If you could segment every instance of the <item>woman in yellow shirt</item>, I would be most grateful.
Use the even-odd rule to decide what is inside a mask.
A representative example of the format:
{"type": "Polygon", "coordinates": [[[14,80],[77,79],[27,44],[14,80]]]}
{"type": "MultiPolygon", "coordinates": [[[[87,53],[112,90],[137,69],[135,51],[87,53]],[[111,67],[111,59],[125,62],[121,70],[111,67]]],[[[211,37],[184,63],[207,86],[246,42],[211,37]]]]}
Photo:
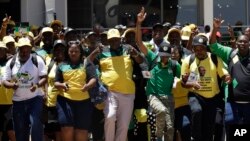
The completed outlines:
{"type": "Polygon", "coordinates": [[[88,141],[88,131],[90,128],[91,121],[93,108],[88,91],[91,88],[95,85],[96,81],[95,67],[91,63],[87,63],[87,61],[82,62],[82,52],[83,54],[82,48],[80,45],[80,40],[74,41],[68,41],[68,54],[69,58],[63,63],[58,66],[56,71],[55,82],[55,87],[60,90],[64,91],[57,96],[57,102],[58,120],[61,126],[62,138],[65,141],[88,141]]]}
{"type": "Polygon", "coordinates": [[[53,54],[50,63],[47,64],[48,70],[48,83],[46,104],[48,119],[47,123],[45,123],[45,126],[44,131],[46,139],[49,138],[55,139],[56,141],[60,141],[61,139],[60,126],[58,122],[58,117],[56,107],[56,103],[57,95],[62,92],[55,88],[54,84],[55,78],[56,68],[59,64],[65,60],[66,45],[65,41],[61,40],[56,40],[54,43],[52,52],[53,54]]]}

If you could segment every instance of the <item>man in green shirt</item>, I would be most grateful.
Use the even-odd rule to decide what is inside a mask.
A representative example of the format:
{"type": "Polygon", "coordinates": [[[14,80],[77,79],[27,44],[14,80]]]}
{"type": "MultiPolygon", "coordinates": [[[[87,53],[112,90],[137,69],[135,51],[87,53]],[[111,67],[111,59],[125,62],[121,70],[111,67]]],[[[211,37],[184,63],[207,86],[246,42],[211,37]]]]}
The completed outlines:
{"type": "MultiPolygon", "coordinates": [[[[228,79],[228,83],[232,83],[228,85],[229,92],[228,97],[225,109],[226,115],[225,113],[226,130],[232,124],[240,125],[241,124],[250,124],[250,90],[249,86],[250,84],[250,57],[249,42],[249,38],[245,35],[240,35],[236,42],[236,48],[234,51],[232,48],[216,43],[216,33],[219,29],[224,20],[218,19],[214,19],[212,32],[210,42],[210,48],[212,52],[222,58],[223,61],[229,65],[228,69],[232,79],[228,79]]],[[[232,134],[231,132],[226,135],[232,134]]]]}
{"type": "Polygon", "coordinates": [[[151,72],[148,72],[149,79],[147,83],[146,89],[146,93],[148,97],[149,104],[152,110],[156,115],[156,135],[159,141],[164,134],[164,140],[173,141],[174,131],[174,101],[172,93],[172,88],[174,81],[175,76],[180,77],[180,66],[178,63],[171,60],[171,48],[169,45],[163,46],[159,48],[159,52],[160,53],[156,54],[146,47],[142,42],[141,23],[145,20],[146,14],[143,7],[140,12],[137,16],[136,31],[136,41],[141,51],[145,56],[148,62],[150,62],[149,68],[151,72]],[[172,65],[176,65],[176,69],[174,71],[172,65]]]}

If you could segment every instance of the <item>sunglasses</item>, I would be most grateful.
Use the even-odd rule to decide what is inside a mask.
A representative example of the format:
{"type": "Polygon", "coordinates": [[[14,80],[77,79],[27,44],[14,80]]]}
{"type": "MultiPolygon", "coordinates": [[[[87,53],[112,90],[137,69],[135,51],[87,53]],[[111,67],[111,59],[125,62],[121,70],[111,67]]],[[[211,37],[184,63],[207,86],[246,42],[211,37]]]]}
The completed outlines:
{"type": "Polygon", "coordinates": [[[76,41],[69,41],[68,44],[70,46],[74,44],[79,45],[82,43],[78,40],[74,40],[76,41]]]}

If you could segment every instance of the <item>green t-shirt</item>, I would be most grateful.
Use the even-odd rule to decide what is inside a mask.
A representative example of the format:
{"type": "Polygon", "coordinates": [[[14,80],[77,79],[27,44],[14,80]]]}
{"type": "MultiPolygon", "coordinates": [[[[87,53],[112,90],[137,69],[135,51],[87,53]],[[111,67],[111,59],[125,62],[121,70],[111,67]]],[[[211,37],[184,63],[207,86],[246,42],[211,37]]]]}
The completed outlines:
{"type": "MultiPolygon", "coordinates": [[[[163,96],[164,95],[172,95],[172,88],[174,81],[174,74],[172,68],[172,61],[168,61],[168,65],[167,63],[166,67],[162,67],[161,63],[159,61],[157,64],[150,72],[151,74],[151,78],[148,80],[146,90],[146,94],[149,95],[163,96]]],[[[147,61],[153,63],[154,59],[158,56],[150,50],[148,50],[148,54],[146,56],[147,61]]],[[[176,66],[176,73],[175,73],[178,78],[180,77],[180,64],[177,63],[176,66]]],[[[171,60],[170,58],[169,60],[171,60]]]]}

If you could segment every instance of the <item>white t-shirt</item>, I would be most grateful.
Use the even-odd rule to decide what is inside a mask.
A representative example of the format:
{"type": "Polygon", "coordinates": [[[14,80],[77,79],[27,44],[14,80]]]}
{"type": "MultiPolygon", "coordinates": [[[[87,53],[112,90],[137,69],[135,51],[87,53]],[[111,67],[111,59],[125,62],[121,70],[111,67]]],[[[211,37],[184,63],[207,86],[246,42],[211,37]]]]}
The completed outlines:
{"type": "Polygon", "coordinates": [[[10,64],[12,60],[12,59],[9,60],[6,65],[6,70],[4,74],[3,80],[14,81],[18,84],[19,87],[14,91],[13,100],[14,101],[21,101],[33,98],[34,97],[40,95],[44,95],[44,94],[41,88],[38,88],[33,92],[30,91],[30,88],[33,82],[34,85],[38,83],[39,81],[39,77],[47,74],[47,72],[45,64],[41,57],[37,56],[37,60],[38,66],[35,65],[32,61],[32,55],[30,55],[30,57],[22,66],[18,58],[19,55],[17,54],[16,60],[14,65],[12,69],[10,68],[10,64]]]}

